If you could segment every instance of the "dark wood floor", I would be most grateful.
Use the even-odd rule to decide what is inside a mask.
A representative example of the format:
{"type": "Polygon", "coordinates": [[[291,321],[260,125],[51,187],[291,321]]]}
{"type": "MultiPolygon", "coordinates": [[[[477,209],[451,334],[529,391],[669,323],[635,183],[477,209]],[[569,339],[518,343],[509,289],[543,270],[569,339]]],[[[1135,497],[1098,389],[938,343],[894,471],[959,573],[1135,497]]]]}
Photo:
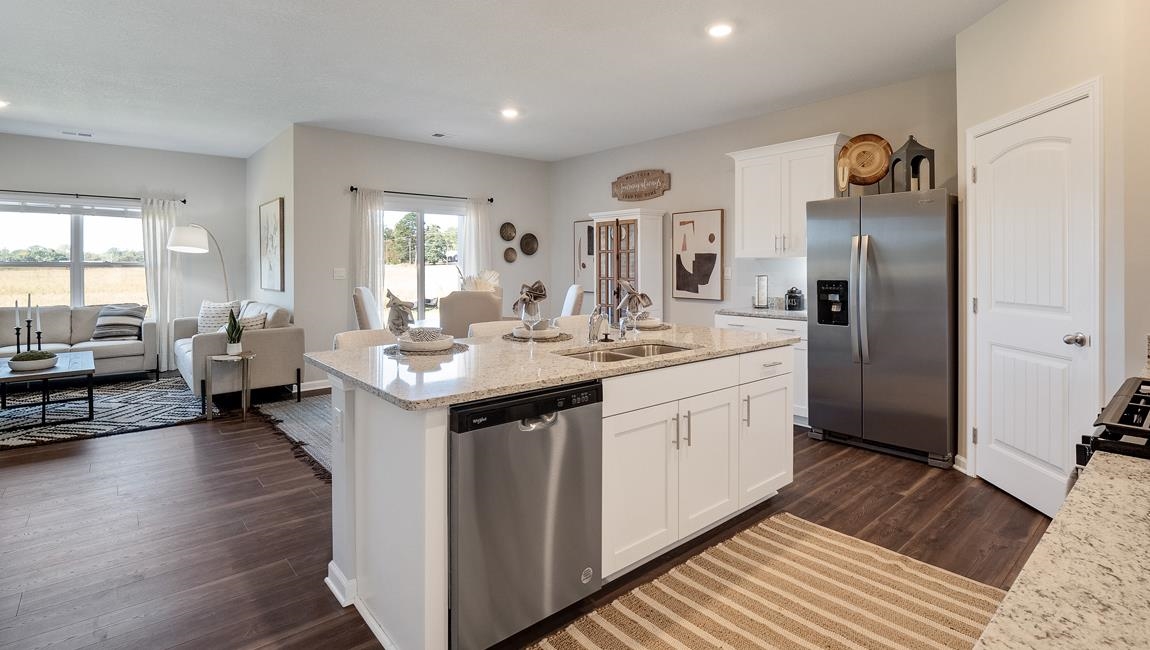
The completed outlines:
{"type": "MultiPolygon", "coordinates": [[[[330,487],[314,477],[309,467],[294,458],[289,444],[260,419],[228,418],[181,427],[0,453],[0,648],[58,648],[346,648],[379,647],[354,609],[341,609],[322,582],[330,554],[330,487]]],[[[515,639],[524,643],[650,578],[702,546],[712,544],[765,517],[784,511],[990,584],[1008,588],[1046,526],[1047,519],[981,481],[909,461],[826,442],[815,442],[796,434],[795,483],[761,507],[721,527],[684,550],[663,556],[592,598],[552,618],[515,639]]]]}

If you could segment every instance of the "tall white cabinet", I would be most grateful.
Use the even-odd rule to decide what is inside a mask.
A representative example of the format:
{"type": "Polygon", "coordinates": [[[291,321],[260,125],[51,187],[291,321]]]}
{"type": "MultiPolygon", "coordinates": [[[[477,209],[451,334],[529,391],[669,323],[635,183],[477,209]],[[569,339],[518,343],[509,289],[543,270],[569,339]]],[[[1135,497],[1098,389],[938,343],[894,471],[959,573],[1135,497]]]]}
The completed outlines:
{"type": "Polygon", "coordinates": [[[734,152],[728,154],[735,162],[734,256],[743,258],[806,257],[806,202],[834,197],[835,158],[849,137],[840,132],[825,135],[734,152]]]}

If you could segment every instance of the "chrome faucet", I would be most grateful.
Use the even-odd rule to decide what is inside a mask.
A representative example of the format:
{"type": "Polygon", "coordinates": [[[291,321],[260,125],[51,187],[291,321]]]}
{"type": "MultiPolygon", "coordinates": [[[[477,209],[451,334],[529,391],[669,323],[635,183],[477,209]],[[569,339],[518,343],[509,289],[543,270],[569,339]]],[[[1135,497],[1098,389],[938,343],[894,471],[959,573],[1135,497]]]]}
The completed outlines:
{"type": "MultiPolygon", "coordinates": [[[[608,318],[607,311],[603,304],[598,304],[590,314],[588,322],[588,333],[587,342],[590,344],[598,342],[600,333],[608,318]]],[[[609,333],[604,333],[604,341],[610,341],[609,337],[609,333]]]]}

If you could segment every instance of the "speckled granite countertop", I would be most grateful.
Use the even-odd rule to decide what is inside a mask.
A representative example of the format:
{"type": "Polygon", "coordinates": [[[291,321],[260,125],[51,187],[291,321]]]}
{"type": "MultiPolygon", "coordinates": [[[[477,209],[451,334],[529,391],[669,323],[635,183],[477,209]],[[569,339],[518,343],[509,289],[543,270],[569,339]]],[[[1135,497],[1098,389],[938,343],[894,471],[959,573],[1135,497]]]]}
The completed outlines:
{"type": "Polygon", "coordinates": [[[720,315],[765,318],[788,320],[804,321],[808,321],[807,311],[791,311],[775,309],[756,308],[738,309],[725,309],[716,310],[715,314],[720,315]]]}
{"type": "Polygon", "coordinates": [[[675,325],[671,330],[641,333],[637,343],[661,342],[691,349],[659,356],[616,362],[593,362],[560,356],[554,353],[631,346],[635,341],[598,344],[593,348],[586,345],[586,330],[573,332],[574,338],[568,341],[527,343],[506,341],[499,337],[481,337],[461,339],[470,346],[467,351],[450,356],[422,356],[397,359],[385,355],[382,347],[352,349],[306,353],[306,362],[407,410],[439,408],[465,402],[614,376],[799,343],[799,338],[749,331],[716,329],[708,327],[675,325]]]}
{"type": "Polygon", "coordinates": [[[1015,649],[1150,648],[1150,460],[1096,451],[974,648],[979,649],[1015,649]]]}

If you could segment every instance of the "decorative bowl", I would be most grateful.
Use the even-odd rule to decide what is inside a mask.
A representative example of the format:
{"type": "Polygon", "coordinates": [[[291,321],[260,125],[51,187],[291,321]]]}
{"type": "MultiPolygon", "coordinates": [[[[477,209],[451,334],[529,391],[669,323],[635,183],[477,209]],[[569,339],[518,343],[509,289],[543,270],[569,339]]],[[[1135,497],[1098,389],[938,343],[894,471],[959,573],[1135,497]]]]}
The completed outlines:
{"type": "Polygon", "coordinates": [[[398,337],[397,343],[400,350],[410,352],[426,352],[445,351],[451,349],[454,344],[454,337],[440,334],[441,338],[429,341],[415,341],[403,336],[398,337]]]}
{"type": "Polygon", "coordinates": [[[40,370],[44,370],[56,366],[59,360],[56,355],[52,355],[50,358],[20,361],[9,359],[8,364],[11,371],[16,372],[23,372],[40,370]]]}
{"type": "Polygon", "coordinates": [[[428,342],[440,340],[443,336],[442,329],[437,327],[416,327],[408,329],[405,333],[405,337],[409,340],[415,342],[428,342]]]}

